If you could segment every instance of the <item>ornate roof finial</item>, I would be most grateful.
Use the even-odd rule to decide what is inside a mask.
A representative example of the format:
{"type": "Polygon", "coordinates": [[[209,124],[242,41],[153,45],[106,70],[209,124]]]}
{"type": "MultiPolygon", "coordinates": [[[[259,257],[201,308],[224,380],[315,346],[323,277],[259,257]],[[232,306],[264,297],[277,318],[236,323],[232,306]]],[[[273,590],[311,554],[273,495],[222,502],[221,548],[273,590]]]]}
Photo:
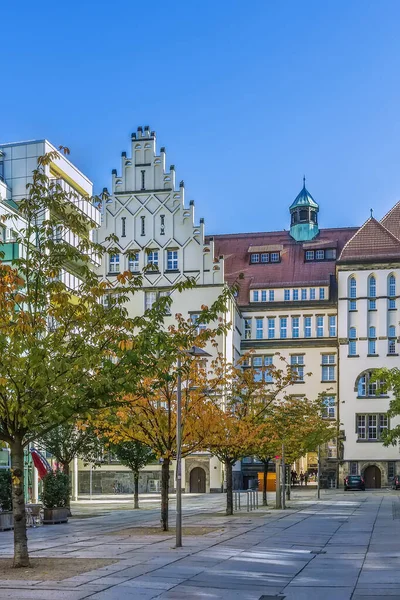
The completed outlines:
{"type": "Polygon", "coordinates": [[[305,182],[306,180],[305,175],[303,175],[303,188],[305,188],[305,182]]]}
{"type": "Polygon", "coordinates": [[[371,207],[370,212],[370,218],[373,218],[373,210],[371,207]]]}

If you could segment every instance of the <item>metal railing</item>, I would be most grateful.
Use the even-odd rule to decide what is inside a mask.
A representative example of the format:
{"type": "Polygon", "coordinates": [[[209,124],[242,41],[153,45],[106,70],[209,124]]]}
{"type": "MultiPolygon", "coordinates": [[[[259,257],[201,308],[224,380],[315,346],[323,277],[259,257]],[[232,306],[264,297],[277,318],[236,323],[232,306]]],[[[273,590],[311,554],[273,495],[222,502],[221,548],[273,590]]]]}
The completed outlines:
{"type": "Polygon", "coordinates": [[[250,512],[259,508],[258,495],[258,491],[254,490],[234,490],[233,493],[234,507],[234,511],[241,510],[242,501],[241,500],[241,495],[244,494],[245,503],[247,512],[250,512]]]}

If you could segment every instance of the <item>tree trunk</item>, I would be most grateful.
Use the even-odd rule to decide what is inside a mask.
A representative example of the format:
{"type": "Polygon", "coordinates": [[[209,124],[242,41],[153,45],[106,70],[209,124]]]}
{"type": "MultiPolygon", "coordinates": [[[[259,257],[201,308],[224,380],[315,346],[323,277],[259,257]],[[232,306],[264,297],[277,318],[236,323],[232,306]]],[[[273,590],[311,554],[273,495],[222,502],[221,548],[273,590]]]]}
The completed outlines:
{"type": "Polygon", "coordinates": [[[24,449],[21,440],[17,438],[10,444],[11,448],[11,463],[12,485],[12,497],[14,525],[14,559],[13,566],[17,568],[29,566],[29,560],[27,540],[25,503],[24,492],[24,449]]]}
{"type": "Polygon", "coordinates": [[[169,473],[170,459],[165,457],[162,466],[162,470],[161,493],[161,527],[163,531],[168,531],[168,506],[169,498],[168,500],[169,488],[169,473]]]}
{"type": "Polygon", "coordinates": [[[225,460],[225,466],[226,488],[227,498],[226,511],[226,515],[233,515],[233,489],[232,464],[229,460],[225,460]]]}
{"type": "Polygon", "coordinates": [[[70,463],[68,462],[62,462],[62,469],[63,473],[67,475],[69,479],[68,494],[67,500],[66,503],[66,507],[68,511],[69,516],[72,516],[70,504],[71,498],[71,490],[70,467],[70,463]]]}
{"type": "Polygon", "coordinates": [[[262,498],[263,506],[267,506],[267,489],[268,471],[269,459],[267,459],[263,461],[264,468],[263,487],[263,496],[262,498]]]}
{"type": "Polygon", "coordinates": [[[135,509],[139,509],[139,471],[137,470],[135,471],[134,472],[134,507],[135,509]]]}

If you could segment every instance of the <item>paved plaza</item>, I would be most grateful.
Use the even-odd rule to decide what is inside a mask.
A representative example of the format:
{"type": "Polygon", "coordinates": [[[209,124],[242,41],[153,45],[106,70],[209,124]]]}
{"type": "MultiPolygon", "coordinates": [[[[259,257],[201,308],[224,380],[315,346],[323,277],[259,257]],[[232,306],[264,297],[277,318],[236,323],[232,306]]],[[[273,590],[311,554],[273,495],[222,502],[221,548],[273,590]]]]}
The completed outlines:
{"type": "MultiPolygon", "coordinates": [[[[202,536],[185,537],[183,549],[173,549],[173,535],[138,535],[129,537],[123,533],[129,526],[158,525],[159,512],[151,501],[147,509],[139,511],[127,510],[128,501],[106,513],[109,504],[97,504],[97,516],[89,518],[85,515],[86,505],[76,505],[76,512],[84,518],[72,519],[68,524],[29,529],[29,544],[32,557],[60,557],[60,581],[0,581],[0,598],[24,600],[107,600],[194,599],[267,600],[274,597],[290,600],[354,600],[383,598],[400,599],[400,493],[387,490],[364,492],[323,492],[319,503],[313,490],[296,491],[286,511],[267,510],[225,517],[222,512],[224,499],[222,495],[185,496],[185,525],[200,525],[215,528],[212,532],[202,536]],[[69,557],[85,559],[108,558],[116,560],[113,564],[67,579],[62,579],[62,565],[69,557]]],[[[0,557],[11,557],[13,532],[2,532],[0,536],[0,557]]]]}

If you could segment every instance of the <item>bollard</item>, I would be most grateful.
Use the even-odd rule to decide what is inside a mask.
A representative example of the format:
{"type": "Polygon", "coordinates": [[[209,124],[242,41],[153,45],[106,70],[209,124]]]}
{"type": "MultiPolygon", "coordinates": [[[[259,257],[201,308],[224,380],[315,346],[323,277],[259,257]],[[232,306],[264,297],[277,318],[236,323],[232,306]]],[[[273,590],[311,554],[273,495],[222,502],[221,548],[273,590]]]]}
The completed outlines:
{"type": "Polygon", "coordinates": [[[259,504],[258,491],[255,492],[256,500],[256,505],[257,509],[259,508],[259,504]]]}
{"type": "Polygon", "coordinates": [[[249,496],[247,493],[247,512],[249,512],[249,496]]]}

